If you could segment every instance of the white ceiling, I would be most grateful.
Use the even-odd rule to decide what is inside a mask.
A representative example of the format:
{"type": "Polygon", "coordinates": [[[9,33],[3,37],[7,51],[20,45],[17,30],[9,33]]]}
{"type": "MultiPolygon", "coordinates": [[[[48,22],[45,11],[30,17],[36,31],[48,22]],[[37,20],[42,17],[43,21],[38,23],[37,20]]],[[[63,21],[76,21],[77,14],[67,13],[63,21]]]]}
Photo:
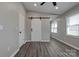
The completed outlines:
{"type": "Polygon", "coordinates": [[[46,3],[42,6],[40,6],[40,3],[42,2],[25,2],[23,3],[25,7],[28,11],[40,12],[43,13],[56,14],[62,14],[71,8],[77,5],[79,3],[77,2],[57,2],[57,6],[60,8],[56,10],[54,6],[53,6],[51,2],[48,2],[46,3]],[[38,4],[37,5],[35,8],[34,3],[38,4]]]}

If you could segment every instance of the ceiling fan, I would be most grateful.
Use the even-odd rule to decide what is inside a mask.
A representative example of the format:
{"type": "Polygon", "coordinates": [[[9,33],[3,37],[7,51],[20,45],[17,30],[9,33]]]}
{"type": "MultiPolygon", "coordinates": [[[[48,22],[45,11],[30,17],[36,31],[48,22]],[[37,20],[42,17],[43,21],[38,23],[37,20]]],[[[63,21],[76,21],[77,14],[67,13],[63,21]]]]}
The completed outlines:
{"type": "MultiPolygon", "coordinates": [[[[53,6],[56,6],[58,4],[56,2],[52,2],[53,6]]],[[[43,2],[40,4],[41,6],[45,4],[47,2],[43,2]]]]}

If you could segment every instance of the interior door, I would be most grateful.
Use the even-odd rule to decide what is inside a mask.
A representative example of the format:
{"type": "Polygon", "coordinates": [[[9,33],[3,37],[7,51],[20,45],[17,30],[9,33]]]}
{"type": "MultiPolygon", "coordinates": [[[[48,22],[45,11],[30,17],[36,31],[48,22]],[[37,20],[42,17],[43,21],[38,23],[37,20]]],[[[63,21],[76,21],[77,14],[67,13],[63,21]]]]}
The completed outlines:
{"type": "Polygon", "coordinates": [[[31,41],[41,41],[41,20],[39,19],[32,19],[31,24],[31,41]]]}

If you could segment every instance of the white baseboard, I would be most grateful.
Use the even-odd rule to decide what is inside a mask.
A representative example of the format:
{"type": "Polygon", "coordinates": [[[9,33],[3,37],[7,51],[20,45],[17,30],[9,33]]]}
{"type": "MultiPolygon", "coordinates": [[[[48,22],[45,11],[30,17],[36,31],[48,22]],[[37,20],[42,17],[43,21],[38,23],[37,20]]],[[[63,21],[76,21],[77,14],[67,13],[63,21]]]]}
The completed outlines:
{"type": "Polygon", "coordinates": [[[57,40],[73,48],[77,50],[79,50],[79,48],[75,46],[64,41],[57,38],[54,38],[57,40]]]}
{"type": "Polygon", "coordinates": [[[19,47],[18,49],[9,57],[14,57],[19,50],[19,47]]]}
{"type": "Polygon", "coordinates": [[[33,40],[29,40],[25,42],[50,42],[50,40],[37,40],[39,41],[35,40],[37,41],[33,40]]]}
{"type": "Polygon", "coordinates": [[[9,57],[14,57],[18,51],[19,51],[21,46],[27,42],[26,40],[25,42],[18,47],[18,49],[9,57]]]}
{"type": "Polygon", "coordinates": [[[26,40],[23,44],[18,47],[18,49],[9,57],[14,57],[15,55],[19,50],[21,46],[27,42],[50,42],[50,40],[42,40],[38,41],[26,40]]]}

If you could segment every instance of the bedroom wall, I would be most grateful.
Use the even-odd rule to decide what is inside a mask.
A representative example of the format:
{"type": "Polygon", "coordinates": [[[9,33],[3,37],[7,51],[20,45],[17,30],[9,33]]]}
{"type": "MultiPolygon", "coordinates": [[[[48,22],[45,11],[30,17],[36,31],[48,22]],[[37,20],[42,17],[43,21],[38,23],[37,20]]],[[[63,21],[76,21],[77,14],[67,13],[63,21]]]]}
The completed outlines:
{"type": "MultiPolygon", "coordinates": [[[[17,52],[17,50],[19,46],[19,21],[20,17],[19,19],[19,14],[23,15],[25,20],[25,11],[23,7],[20,3],[12,3],[10,2],[11,3],[7,2],[3,3],[5,2],[0,2],[0,57],[8,57],[12,55],[16,50],[17,52]]],[[[23,27],[22,26],[22,28],[23,28],[23,27]]]]}
{"type": "Polygon", "coordinates": [[[57,30],[58,28],[58,33],[51,33],[51,37],[54,38],[55,38],[60,41],[65,43],[66,44],[71,46],[79,50],[79,37],[77,37],[69,35],[66,34],[66,21],[67,17],[76,13],[79,13],[79,6],[75,6],[77,7],[74,7],[62,15],[57,18],[58,19],[57,23],[58,21],[58,26],[57,30]]]}

